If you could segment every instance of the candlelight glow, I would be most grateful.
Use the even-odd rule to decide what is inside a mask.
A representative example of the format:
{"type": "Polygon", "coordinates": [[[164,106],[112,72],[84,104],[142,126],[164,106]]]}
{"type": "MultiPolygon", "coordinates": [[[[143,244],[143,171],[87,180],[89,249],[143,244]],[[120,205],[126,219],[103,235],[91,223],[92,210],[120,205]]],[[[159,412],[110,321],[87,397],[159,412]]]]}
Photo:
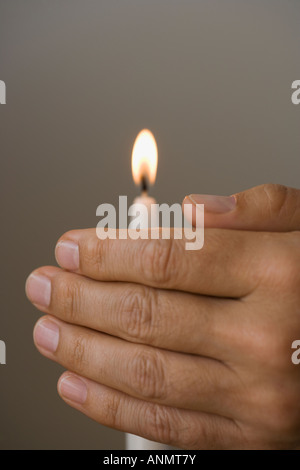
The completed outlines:
{"type": "Polygon", "coordinates": [[[158,156],[157,151],[157,147],[155,139],[152,133],[148,130],[144,128],[138,135],[134,143],[132,154],[132,159],[131,163],[134,182],[138,185],[140,184],[143,177],[147,178],[148,182],[152,185],[155,181],[156,177],[158,156]]]}

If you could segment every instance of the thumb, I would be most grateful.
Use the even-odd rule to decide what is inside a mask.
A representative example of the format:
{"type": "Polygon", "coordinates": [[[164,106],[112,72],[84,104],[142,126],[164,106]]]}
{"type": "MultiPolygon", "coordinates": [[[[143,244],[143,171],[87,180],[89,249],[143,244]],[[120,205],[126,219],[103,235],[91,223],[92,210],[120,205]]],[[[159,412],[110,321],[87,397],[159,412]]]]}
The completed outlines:
{"type": "Polygon", "coordinates": [[[261,231],[287,231],[300,230],[300,190],[275,184],[264,184],[231,196],[218,196],[194,194],[185,197],[183,204],[183,212],[185,204],[192,204],[192,219],[188,221],[196,227],[196,217],[197,209],[196,204],[204,204],[205,223],[205,227],[261,231]]]}

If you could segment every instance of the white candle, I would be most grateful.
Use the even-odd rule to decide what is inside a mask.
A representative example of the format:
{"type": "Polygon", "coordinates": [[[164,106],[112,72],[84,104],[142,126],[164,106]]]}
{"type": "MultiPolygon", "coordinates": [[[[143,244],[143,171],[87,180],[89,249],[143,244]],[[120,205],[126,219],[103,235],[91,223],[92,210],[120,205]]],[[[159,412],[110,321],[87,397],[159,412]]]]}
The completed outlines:
{"type": "MultiPolygon", "coordinates": [[[[133,149],[132,158],[132,170],[134,181],[138,184],[142,184],[142,195],[134,199],[133,206],[136,206],[137,212],[140,205],[143,205],[147,210],[140,212],[139,221],[140,229],[151,228],[151,206],[157,203],[155,199],[147,195],[147,179],[153,184],[156,176],[157,160],[157,149],[155,139],[151,132],[147,130],[143,130],[139,134],[136,139],[133,149]]],[[[154,442],[132,434],[126,434],[126,450],[165,450],[171,448],[163,444],[154,442]]]]}
{"type": "Polygon", "coordinates": [[[164,444],[151,441],[132,434],[126,434],[126,450],[167,450],[172,448],[164,444]]]}
{"type": "MultiPolygon", "coordinates": [[[[131,211],[139,213],[138,218],[140,229],[146,229],[151,227],[151,206],[157,204],[156,201],[153,197],[148,196],[147,192],[143,192],[140,196],[135,198],[131,207],[131,211]],[[139,206],[144,206],[146,210],[139,211],[139,206]]],[[[157,215],[157,210],[152,210],[152,214],[154,214],[154,221],[156,213],[157,215]]],[[[130,223],[136,218],[131,216],[130,223]]],[[[154,209],[156,209],[157,206],[154,206],[154,209]]]]}
{"type": "MultiPolygon", "coordinates": [[[[148,440],[136,435],[130,434],[126,434],[126,450],[163,450],[170,449],[170,447],[160,443],[148,440]]],[[[145,191],[140,197],[135,198],[133,205],[137,205],[137,209],[138,211],[138,206],[143,205],[146,207],[147,211],[143,211],[140,219],[140,228],[143,229],[150,228],[151,216],[151,205],[156,204],[156,200],[153,198],[148,196],[145,191]]]]}

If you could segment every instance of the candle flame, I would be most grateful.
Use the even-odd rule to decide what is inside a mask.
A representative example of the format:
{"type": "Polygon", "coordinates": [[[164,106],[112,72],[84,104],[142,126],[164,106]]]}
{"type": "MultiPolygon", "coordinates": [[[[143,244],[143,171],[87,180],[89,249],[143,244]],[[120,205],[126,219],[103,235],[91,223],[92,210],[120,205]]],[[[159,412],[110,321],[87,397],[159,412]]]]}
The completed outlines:
{"type": "Polygon", "coordinates": [[[147,179],[150,184],[154,184],[156,177],[158,157],[156,141],[152,133],[148,129],[143,129],[138,135],[135,140],[132,152],[132,158],[131,163],[134,182],[138,185],[141,183],[143,177],[147,179]]]}

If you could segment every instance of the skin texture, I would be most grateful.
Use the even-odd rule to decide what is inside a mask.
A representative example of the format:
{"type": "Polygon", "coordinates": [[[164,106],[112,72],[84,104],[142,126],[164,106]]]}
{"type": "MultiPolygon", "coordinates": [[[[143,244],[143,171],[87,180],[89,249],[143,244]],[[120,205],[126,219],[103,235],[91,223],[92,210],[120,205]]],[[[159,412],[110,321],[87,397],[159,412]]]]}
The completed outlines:
{"type": "MultiPolygon", "coordinates": [[[[63,235],[57,244],[56,253],[59,267],[44,266],[38,269],[28,279],[26,289],[29,298],[37,308],[46,314],[37,323],[34,333],[35,345],[44,356],[63,365],[67,370],[58,381],[58,392],[68,404],[104,425],[180,448],[193,449],[295,449],[300,447],[300,367],[291,362],[292,342],[300,337],[300,191],[276,185],[264,185],[235,195],[236,207],[226,212],[211,212],[205,207],[205,241],[203,249],[189,252],[184,249],[185,240],[98,240],[94,229],[70,231],[63,235]],[[41,344],[41,324],[59,333],[59,338],[41,344]],[[49,282],[43,296],[36,283],[38,278],[49,282]],[[65,254],[70,242],[74,252],[65,254]]],[[[184,199],[183,204],[192,202],[193,197],[184,199]]]]}

